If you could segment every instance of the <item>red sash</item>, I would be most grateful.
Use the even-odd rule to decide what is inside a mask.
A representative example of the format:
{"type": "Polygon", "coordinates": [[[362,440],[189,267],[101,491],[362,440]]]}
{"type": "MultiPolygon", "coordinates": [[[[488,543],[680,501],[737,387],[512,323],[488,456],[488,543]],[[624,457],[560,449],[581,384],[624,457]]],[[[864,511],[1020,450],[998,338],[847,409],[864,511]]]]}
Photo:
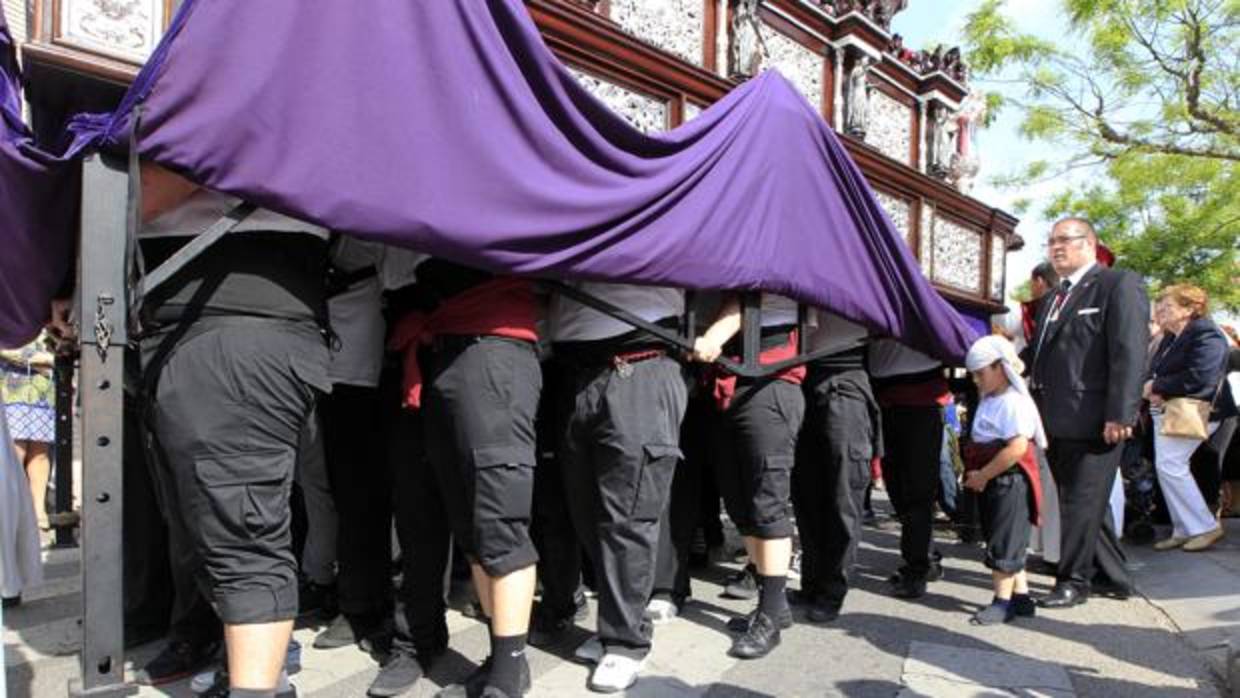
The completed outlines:
{"type": "Polygon", "coordinates": [[[430,314],[416,311],[408,313],[395,324],[387,342],[388,350],[404,352],[403,405],[411,410],[420,407],[423,376],[417,355],[420,346],[428,344],[439,335],[494,336],[537,342],[537,305],[531,281],[510,277],[502,277],[487,282],[457,295],[446,301],[430,314]]]}
{"type": "MultiPolygon", "coordinates": [[[[1016,464],[1027,479],[1030,486],[1030,520],[1033,525],[1041,525],[1042,491],[1040,479],[1040,472],[1036,456],[1036,445],[1030,439],[1025,452],[1016,464]]],[[[1006,444],[999,442],[988,444],[979,444],[969,441],[962,443],[962,456],[966,472],[983,469],[1006,444]]]]}
{"type": "MultiPolygon", "coordinates": [[[[712,364],[711,370],[707,372],[707,379],[711,386],[716,405],[721,412],[727,410],[735,395],[738,377],[716,364],[712,364]]],[[[766,365],[777,363],[797,356],[799,347],[797,330],[791,330],[788,342],[759,353],[759,364],[766,365]]],[[[806,376],[807,370],[804,364],[799,364],[780,371],[773,378],[797,385],[801,384],[806,376]]],[[[737,357],[728,357],[734,361],[742,361],[737,357]]]]}

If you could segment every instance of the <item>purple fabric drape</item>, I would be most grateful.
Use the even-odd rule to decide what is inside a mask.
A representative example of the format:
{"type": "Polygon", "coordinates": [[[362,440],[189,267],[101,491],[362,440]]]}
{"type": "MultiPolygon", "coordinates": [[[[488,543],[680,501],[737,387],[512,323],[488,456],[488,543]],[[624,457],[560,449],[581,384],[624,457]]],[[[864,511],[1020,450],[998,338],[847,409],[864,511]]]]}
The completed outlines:
{"type": "Polygon", "coordinates": [[[822,306],[946,360],[962,358],[975,334],[929,284],[835,134],[785,79],[771,71],[742,85],[692,122],[664,135],[642,135],[586,92],[547,50],[520,0],[448,0],[383,3],[383,9],[365,13],[343,0],[315,3],[313,12],[297,0],[189,0],[117,115],[77,122],[78,144],[125,138],[126,106],[141,99],[145,103],[140,142],[143,156],[182,172],[205,185],[326,226],[497,271],[561,278],[620,281],[700,288],[764,289],[822,306]]]}
{"type": "Polygon", "coordinates": [[[48,317],[49,301],[64,278],[71,263],[72,235],[76,225],[78,171],[34,148],[32,135],[22,120],[15,47],[2,13],[0,13],[0,346],[21,346],[34,338],[48,317]]]}

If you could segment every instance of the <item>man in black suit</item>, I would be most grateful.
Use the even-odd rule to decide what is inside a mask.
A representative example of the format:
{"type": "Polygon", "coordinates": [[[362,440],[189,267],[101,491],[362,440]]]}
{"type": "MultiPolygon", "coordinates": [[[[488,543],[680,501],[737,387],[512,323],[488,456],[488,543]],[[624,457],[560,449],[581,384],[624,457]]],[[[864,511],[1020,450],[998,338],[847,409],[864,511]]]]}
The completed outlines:
{"type": "Polygon", "coordinates": [[[1115,588],[1126,594],[1132,588],[1117,534],[1107,518],[1108,499],[1116,477],[1123,441],[1130,438],[1137,418],[1149,331],[1148,327],[1149,303],[1142,279],[1132,272],[1107,268],[1097,263],[1098,237],[1088,220],[1067,217],[1054,225],[1048,241],[1050,260],[1061,279],[1060,288],[1040,307],[1032,345],[1032,386],[1050,441],[1047,457],[1058,488],[1062,527],[1062,551],[1054,590],[1040,601],[1044,607],[1057,608],[1079,605],[1087,599],[1096,564],[1115,588]]]}

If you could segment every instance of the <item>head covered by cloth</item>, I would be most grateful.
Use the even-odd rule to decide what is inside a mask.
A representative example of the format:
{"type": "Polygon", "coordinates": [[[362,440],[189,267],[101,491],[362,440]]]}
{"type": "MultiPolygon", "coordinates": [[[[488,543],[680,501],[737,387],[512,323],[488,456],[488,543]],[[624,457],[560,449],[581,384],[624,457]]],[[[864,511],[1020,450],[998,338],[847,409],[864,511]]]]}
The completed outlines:
{"type": "MultiPolygon", "coordinates": [[[[1017,355],[1014,345],[1006,338],[996,335],[986,335],[975,341],[968,351],[965,361],[966,369],[973,373],[997,362],[1001,364],[1009,384],[1020,393],[1032,399],[1027,386],[1021,375],[1024,369],[1024,364],[1017,355]]],[[[1034,437],[1035,443],[1042,448],[1047,448],[1047,439],[1039,416],[1034,437]]]]}

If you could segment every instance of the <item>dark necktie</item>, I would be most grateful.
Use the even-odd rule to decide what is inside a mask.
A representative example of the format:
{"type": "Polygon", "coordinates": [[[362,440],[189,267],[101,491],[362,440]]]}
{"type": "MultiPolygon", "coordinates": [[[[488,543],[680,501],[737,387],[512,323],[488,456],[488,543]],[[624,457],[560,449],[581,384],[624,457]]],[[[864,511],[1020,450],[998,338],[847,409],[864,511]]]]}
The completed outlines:
{"type": "Polygon", "coordinates": [[[1058,316],[1070,293],[1071,283],[1070,279],[1063,279],[1060,284],[1052,303],[1051,309],[1043,323],[1042,330],[1039,336],[1037,345],[1035,349],[1035,357],[1039,356],[1050,325],[1058,320],[1058,316]]]}

